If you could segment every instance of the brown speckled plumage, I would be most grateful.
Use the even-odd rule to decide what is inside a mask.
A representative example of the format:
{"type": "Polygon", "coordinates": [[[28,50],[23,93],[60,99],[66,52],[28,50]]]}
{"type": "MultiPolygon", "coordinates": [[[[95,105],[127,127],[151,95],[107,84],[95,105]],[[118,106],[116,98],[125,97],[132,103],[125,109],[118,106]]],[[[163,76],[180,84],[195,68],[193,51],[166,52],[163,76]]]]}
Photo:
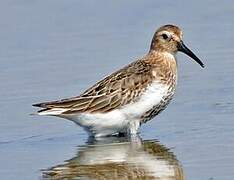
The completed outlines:
{"type": "MultiPolygon", "coordinates": [[[[84,114],[103,114],[111,112],[115,110],[120,110],[129,105],[136,103],[143,102],[142,104],[146,110],[141,116],[137,115],[136,117],[137,121],[141,124],[151,119],[162,111],[168,105],[174,94],[177,81],[177,64],[175,56],[176,52],[180,50],[194,59],[202,66],[203,66],[202,62],[182,43],[182,31],[177,26],[171,25],[166,25],[159,28],[155,33],[152,40],[149,53],[142,58],[115,72],[98,82],[79,96],[62,100],[35,104],[33,105],[44,109],[38,111],[38,114],[43,115],[53,115],[66,118],[70,115],[84,114]],[[158,91],[160,100],[153,105],[151,101],[144,101],[143,94],[148,93],[149,87],[153,85],[153,91],[157,90],[157,85],[162,85],[163,92],[158,91]],[[52,114],[54,109],[56,113],[52,114]],[[161,97],[161,93],[165,94],[161,97]]],[[[138,113],[136,112],[127,112],[126,118],[133,113],[138,113]]],[[[133,128],[139,128],[136,123],[133,128]]],[[[125,114],[121,114],[121,117],[125,116],[125,114]]],[[[157,96],[157,91],[156,94],[153,95],[157,96]]]]}
{"type": "Polygon", "coordinates": [[[127,104],[133,101],[133,102],[144,92],[148,85],[152,83],[153,80],[157,80],[168,85],[173,87],[173,91],[175,86],[176,80],[176,62],[173,62],[173,66],[168,66],[167,62],[165,62],[164,57],[159,53],[152,51],[145,57],[141,59],[136,61],[114,73],[97,83],[82,94],[77,97],[51,102],[38,104],[34,105],[49,109],[54,108],[69,108],[69,110],[63,113],[65,114],[83,112],[88,112],[92,113],[96,112],[103,113],[108,112],[114,109],[127,104]],[[153,77],[153,71],[157,73],[153,77]]]}

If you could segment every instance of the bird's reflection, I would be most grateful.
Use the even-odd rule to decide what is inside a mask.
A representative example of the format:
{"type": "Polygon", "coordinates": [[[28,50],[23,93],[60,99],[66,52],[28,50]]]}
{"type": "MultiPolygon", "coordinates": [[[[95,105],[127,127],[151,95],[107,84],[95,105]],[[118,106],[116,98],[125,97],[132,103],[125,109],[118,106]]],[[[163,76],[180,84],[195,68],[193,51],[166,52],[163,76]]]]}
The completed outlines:
{"type": "Polygon", "coordinates": [[[75,157],[65,162],[65,164],[59,165],[43,171],[43,179],[114,179],[146,179],[169,180],[183,180],[184,178],[182,168],[179,162],[170,150],[155,140],[146,140],[142,141],[139,137],[130,138],[109,137],[107,138],[99,139],[98,141],[94,139],[89,139],[86,145],[79,148],[75,157]]]}

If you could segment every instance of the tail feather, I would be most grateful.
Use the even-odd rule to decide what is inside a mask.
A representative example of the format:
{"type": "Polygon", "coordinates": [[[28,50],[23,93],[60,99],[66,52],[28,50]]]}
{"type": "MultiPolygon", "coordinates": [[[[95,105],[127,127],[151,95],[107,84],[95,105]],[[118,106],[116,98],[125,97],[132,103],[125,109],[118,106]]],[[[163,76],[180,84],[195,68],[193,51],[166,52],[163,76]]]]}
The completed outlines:
{"type": "Polygon", "coordinates": [[[68,110],[66,108],[58,107],[50,107],[51,104],[55,104],[59,102],[60,101],[54,101],[52,102],[46,102],[34,104],[32,106],[43,108],[44,109],[42,109],[36,112],[38,113],[35,114],[40,115],[46,115],[57,116],[61,114],[66,111],[68,110]]]}
{"type": "Polygon", "coordinates": [[[38,103],[36,104],[31,105],[35,107],[47,108],[48,104],[49,103],[38,103]]]}
{"type": "Polygon", "coordinates": [[[37,115],[47,115],[56,116],[60,115],[66,111],[67,111],[67,109],[57,108],[44,108],[46,109],[42,109],[37,112],[37,115]]]}

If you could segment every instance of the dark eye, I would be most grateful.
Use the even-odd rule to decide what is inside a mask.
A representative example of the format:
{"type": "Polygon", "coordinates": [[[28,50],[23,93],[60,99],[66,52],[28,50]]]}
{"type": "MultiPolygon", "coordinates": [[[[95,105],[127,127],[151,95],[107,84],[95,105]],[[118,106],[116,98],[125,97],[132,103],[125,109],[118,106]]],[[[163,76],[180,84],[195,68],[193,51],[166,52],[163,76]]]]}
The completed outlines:
{"type": "Polygon", "coordinates": [[[165,39],[165,40],[169,38],[167,34],[162,34],[163,39],[165,39]]]}

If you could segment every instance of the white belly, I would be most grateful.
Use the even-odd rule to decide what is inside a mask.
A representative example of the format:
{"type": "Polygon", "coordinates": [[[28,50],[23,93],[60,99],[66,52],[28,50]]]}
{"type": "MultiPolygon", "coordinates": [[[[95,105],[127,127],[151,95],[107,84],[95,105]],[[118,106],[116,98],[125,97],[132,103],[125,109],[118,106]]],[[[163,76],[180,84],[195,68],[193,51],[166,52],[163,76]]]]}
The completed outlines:
{"type": "Polygon", "coordinates": [[[159,104],[163,97],[167,95],[169,86],[161,84],[155,82],[150,85],[137,101],[124,106],[118,109],[111,111],[107,113],[83,113],[67,117],[65,117],[69,119],[82,126],[90,131],[96,136],[103,136],[120,132],[127,132],[132,134],[136,134],[140,123],[140,117],[146,112],[151,109],[156,105],[159,104]]]}

